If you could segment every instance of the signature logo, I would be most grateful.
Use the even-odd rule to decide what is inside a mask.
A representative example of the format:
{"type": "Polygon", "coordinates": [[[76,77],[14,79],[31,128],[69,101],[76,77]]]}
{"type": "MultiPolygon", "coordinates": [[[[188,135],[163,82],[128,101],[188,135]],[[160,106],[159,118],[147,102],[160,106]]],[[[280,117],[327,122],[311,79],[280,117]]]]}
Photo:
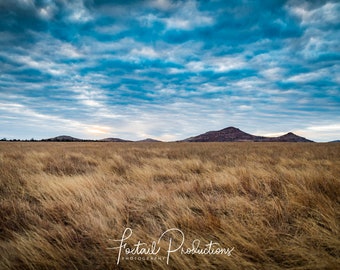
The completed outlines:
{"type": "Polygon", "coordinates": [[[205,245],[200,242],[202,240],[196,239],[191,242],[191,246],[186,248],[184,247],[185,239],[185,234],[180,229],[176,228],[172,228],[167,230],[161,234],[158,240],[147,243],[139,241],[132,245],[128,245],[127,241],[133,234],[133,230],[130,228],[126,228],[123,233],[121,239],[112,241],[119,242],[118,246],[107,248],[113,250],[117,249],[118,251],[117,265],[119,264],[122,258],[127,258],[129,261],[129,258],[142,258],[136,256],[148,256],[147,258],[159,257],[160,252],[162,252],[160,244],[164,243],[167,248],[166,248],[165,252],[166,264],[169,264],[170,259],[171,255],[178,252],[183,255],[191,255],[195,254],[202,255],[222,255],[231,256],[234,249],[234,247],[230,248],[226,248],[222,247],[219,243],[211,241],[205,245]],[[176,238],[173,237],[177,234],[176,238]]]}

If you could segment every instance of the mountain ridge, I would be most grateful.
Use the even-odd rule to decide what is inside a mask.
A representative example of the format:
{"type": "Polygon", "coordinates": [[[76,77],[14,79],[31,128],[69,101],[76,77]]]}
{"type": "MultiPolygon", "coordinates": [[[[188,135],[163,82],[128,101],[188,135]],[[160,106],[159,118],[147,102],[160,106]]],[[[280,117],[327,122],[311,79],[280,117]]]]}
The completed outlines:
{"type": "Polygon", "coordinates": [[[205,133],[182,140],[182,141],[187,142],[240,142],[244,141],[261,142],[313,142],[313,141],[297,135],[292,132],[289,132],[283,135],[276,137],[269,137],[253,135],[245,132],[237,128],[233,127],[229,127],[216,131],[209,131],[205,133]]]}
{"type": "Polygon", "coordinates": [[[135,141],[138,142],[146,142],[150,143],[155,142],[162,142],[162,141],[151,138],[146,138],[146,139],[135,141]]]}
{"type": "MultiPolygon", "coordinates": [[[[297,135],[292,132],[289,132],[283,135],[275,137],[257,136],[243,131],[235,127],[231,126],[217,131],[209,131],[196,136],[193,136],[176,142],[248,142],[310,142],[314,142],[313,141],[297,135]]],[[[111,137],[97,140],[85,139],[81,139],[66,135],[62,135],[47,139],[42,139],[41,141],[68,142],[89,142],[93,141],[102,142],[162,142],[162,141],[149,138],[134,141],[111,137]]]]}
{"type": "Polygon", "coordinates": [[[105,142],[131,142],[133,141],[118,138],[114,138],[110,137],[111,138],[106,138],[98,140],[98,141],[105,142]]]}
{"type": "Polygon", "coordinates": [[[41,140],[44,141],[49,141],[66,142],[71,142],[84,141],[84,140],[70,136],[66,135],[62,135],[55,137],[41,140]]]}

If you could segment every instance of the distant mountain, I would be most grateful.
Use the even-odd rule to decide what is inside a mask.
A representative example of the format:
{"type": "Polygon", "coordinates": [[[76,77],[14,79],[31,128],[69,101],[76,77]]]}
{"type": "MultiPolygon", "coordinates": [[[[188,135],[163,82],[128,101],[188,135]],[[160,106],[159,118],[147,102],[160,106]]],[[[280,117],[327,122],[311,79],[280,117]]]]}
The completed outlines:
{"type": "Polygon", "coordinates": [[[229,127],[218,131],[210,131],[200,135],[188,138],[182,141],[189,142],[240,142],[244,141],[263,142],[313,142],[305,138],[299,136],[291,132],[281,136],[277,137],[270,137],[258,136],[254,135],[244,132],[237,128],[233,127],[229,127]]]}
{"type": "MultiPolygon", "coordinates": [[[[281,136],[275,137],[270,137],[258,136],[247,133],[237,128],[233,127],[228,127],[218,131],[211,131],[192,137],[185,139],[180,142],[242,142],[246,141],[255,142],[313,142],[305,138],[297,135],[291,132],[281,136]]],[[[106,138],[99,140],[86,140],[64,135],[63,135],[52,138],[40,140],[43,141],[66,142],[89,142],[93,141],[106,142],[132,142],[134,141],[117,138],[106,138]]],[[[161,142],[161,141],[150,138],[148,138],[135,142],[161,142]]],[[[339,140],[332,142],[340,142],[339,140]]]]}
{"type": "Polygon", "coordinates": [[[118,138],[105,138],[98,141],[107,142],[131,142],[133,141],[127,140],[126,140],[118,138]]]}
{"type": "Polygon", "coordinates": [[[141,140],[135,142],[161,142],[163,141],[153,139],[151,138],[148,138],[141,140]]]}
{"type": "Polygon", "coordinates": [[[186,139],[183,141],[192,142],[223,142],[244,141],[254,141],[255,136],[252,135],[244,132],[237,128],[233,127],[229,127],[218,131],[210,131],[200,135],[186,139]]]}
{"type": "Polygon", "coordinates": [[[44,139],[41,141],[45,141],[62,142],[92,142],[96,141],[103,142],[133,142],[131,141],[118,138],[106,138],[99,140],[83,139],[75,138],[70,136],[64,135],[60,135],[62,136],[53,137],[55,138],[44,139]]]}
{"type": "Polygon", "coordinates": [[[76,138],[69,136],[65,135],[61,135],[56,137],[43,140],[44,141],[48,141],[65,142],[73,142],[82,141],[84,140],[76,138]]]}
{"type": "Polygon", "coordinates": [[[340,141],[340,140],[333,140],[335,141],[330,141],[330,143],[339,143],[340,141]]]}
{"type": "Polygon", "coordinates": [[[303,137],[297,135],[291,132],[290,132],[286,134],[278,137],[269,137],[264,139],[263,141],[281,142],[314,142],[303,137]]]}

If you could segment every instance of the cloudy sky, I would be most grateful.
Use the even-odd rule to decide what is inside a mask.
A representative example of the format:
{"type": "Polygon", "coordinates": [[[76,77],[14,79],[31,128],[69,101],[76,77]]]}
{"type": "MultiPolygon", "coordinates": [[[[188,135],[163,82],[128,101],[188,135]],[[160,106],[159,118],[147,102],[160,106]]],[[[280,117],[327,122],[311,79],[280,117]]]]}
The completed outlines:
{"type": "Polygon", "coordinates": [[[94,138],[117,137],[134,140],[150,137],[163,140],[175,140],[182,139],[211,130],[217,130],[230,126],[235,126],[249,133],[260,135],[277,135],[291,131],[315,141],[328,141],[340,138],[340,1],[229,0],[195,1],[147,0],[143,1],[69,0],[0,0],[0,137],[23,139],[52,137],[64,134],[82,138],[94,138]]]}

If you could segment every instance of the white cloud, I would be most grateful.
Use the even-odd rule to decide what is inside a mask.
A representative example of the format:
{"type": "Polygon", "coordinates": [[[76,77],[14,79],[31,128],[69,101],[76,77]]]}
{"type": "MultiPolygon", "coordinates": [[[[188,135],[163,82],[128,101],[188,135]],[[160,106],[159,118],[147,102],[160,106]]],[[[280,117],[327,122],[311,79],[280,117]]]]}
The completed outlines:
{"type": "Polygon", "coordinates": [[[319,79],[327,77],[329,75],[329,71],[325,69],[324,70],[320,70],[309,72],[291,76],[285,81],[290,82],[303,83],[307,82],[311,82],[319,80],[319,79]]]}
{"type": "Polygon", "coordinates": [[[335,131],[339,132],[339,137],[340,135],[340,123],[336,123],[336,124],[323,125],[319,125],[311,126],[307,127],[308,130],[316,131],[320,131],[324,132],[327,131],[331,132],[335,131]]]}
{"type": "MultiPolygon", "coordinates": [[[[53,61],[49,61],[44,59],[36,59],[31,56],[27,55],[12,55],[11,58],[21,65],[21,69],[27,67],[39,70],[43,73],[48,73],[52,75],[57,76],[64,75],[66,72],[66,65],[54,63],[53,61]]],[[[5,57],[9,57],[7,54],[5,57]]]]}
{"type": "Polygon", "coordinates": [[[93,19],[93,17],[91,13],[84,7],[83,0],[77,0],[73,1],[66,3],[65,7],[67,7],[69,13],[68,18],[69,21],[79,23],[84,23],[89,21],[93,19]]]}
{"type": "Polygon", "coordinates": [[[226,72],[228,71],[240,69],[246,66],[246,62],[244,61],[242,56],[226,56],[224,57],[216,57],[209,59],[209,64],[214,71],[217,72],[226,72]]]}
{"type": "Polygon", "coordinates": [[[290,1],[293,3],[288,3],[287,8],[289,12],[300,19],[304,32],[302,37],[292,42],[292,44],[298,45],[298,48],[293,46],[293,49],[299,49],[298,53],[302,55],[306,59],[318,59],[319,55],[338,51],[338,42],[335,42],[339,39],[336,35],[339,33],[331,29],[340,24],[340,19],[339,15],[340,7],[340,3],[332,3],[328,2],[317,8],[312,9],[309,5],[307,1],[290,1]]]}
{"type": "Polygon", "coordinates": [[[287,133],[288,132],[281,132],[269,133],[265,133],[261,132],[258,134],[253,134],[255,135],[269,137],[278,137],[283,135],[287,133]]]}
{"type": "Polygon", "coordinates": [[[202,60],[200,61],[190,61],[190,62],[186,64],[186,68],[190,71],[196,72],[200,72],[206,70],[211,70],[217,73],[230,71],[240,69],[246,66],[246,62],[244,61],[242,56],[234,56],[214,57],[202,55],[201,54],[202,60]]]}
{"type": "Polygon", "coordinates": [[[205,70],[205,64],[201,61],[190,61],[190,62],[186,64],[186,67],[189,71],[198,72],[205,70]]]}
{"type": "Polygon", "coordinates": [[[0,102],[0,111],[2,111],[2,115],[9,117],[13,117],[18,116],[18,121],[20,121],[20,125],[21,129],[25,129],[23,127],[32,125],[42,127],[40,128],[48,127],[48,130],[55,130],[55,132],[70,132],[74,134],[104,134],[108,134],[112,132],[112,128],[108,126],[103,125],[99,125],[86,123],[86,120],[82,121],[74,120],[69,117],[67,119],[55,115],[40,113],[31,108],[19,103],[7,102],[0,102]]]}
{"type": "Polygon", "coordinates": [[[267,86],[267,82],[264,80],[256,76],[257,77],[253,76],[251,77],[247,77],[230,83],[230,86],[235,89],[246,93],[249,92],[253,91],[257,91],[261,89],[261,91],[268,91],[268,87],[263,87],[266,86],[267,86]]]}
{"type": "MultiPolygon", "coordinates": [[[[99,89],[95,89],[92,85],[88,84],[85,82],[79,82],[75,81],[74,83],[67,88],[75,94],[74,98],[75,97],[78,102],[88,107],[95,109],[101,108],[105,108],[103,101],[107,99],[103,92],[99,89]]],[[[80,80],[83,78],[79,78],[76,80],[80,80]]]]}
{"type": "Polygon", "coordinates": [[[215,84],[211,82],[207,82],[209,83],[204,83],[199,86],[198,89],[199,90],[204,93],[215,93],[222,92],[226,90],[226,86],[224,85],[220,86],[222,85],[215,84]]]}
{"type": "Polygon", "coordinates": [[[302,25],[324,25],[330,23],[336,24],[340,22],[338,12],[340,8],[340,3],[329,3],[331,2],[326,3],[320,7],[315,9],[308,9],[305,2],[301,1],[302,2],[297,2],[301,5],[288,5],[288,10],[293,14],[299,17],[302,21],[302,25]]]}
{"type": "Polygon", "coordinates": [[[144,46],[144,47],[136,49],[137,48],[132,49],[132,51],[130,53],[133,59],[134,58],[138,58],[136,59],[145,58],[155,58],[159,57],[159,55],[152,47],[148,47],[144,46]]]}
{"type": "Polygon", "coordinates": [[[284,76],[286,71],[284,68],[278,67],[271,67],[273,68],[263,69],[265,70],[260,70],[260,74],[266,78],[267,79],[271,81],[277,81],[281,80],[284,76]]]}
{"type": "Polygon", "coordinates": [[[168,68],[167,71],[167,73],[172,74],[180,74],[185,72],[185,69],[177,68],[168,68]]]}
{"type": "Polygon", "coordinates": [[[239,108],[238,109],[242,111],[248,111],[252,109],[253,109],[253,107],[248,105],[241,105],[237,107],[239,108]]]}
{"type": "Polygon", "coordinates": [[[174,4],[168,1],[162,0],[153,1],[151,5],[152,6],[165,10],[177,8],[175,12],[171,13],[170,17],[165,17],[167,18],[153,16],[143,17],[140,21],[147,21],[149,25],[156,21],[163,22],[168,30],[176,29],[185,30],[192,30],[198,27],[211,26],[214,22],[213,17],[209,14],[198,10],[196,1],[187,1],[181,2],[174,4]]]}
{"type": "Polygon", "coordinates": [[[174,5],[171,1],[167,0],[151,0],[149,4],[150,6],[161,10],[164,11],[168,10],[174,6],[174,5]]]}
{"type": "Polygon", "coordinates": [[[325,142],[329,141],[338,140],[340,139],[340,124],[338,123],[331,123],[327,124],[325,120],[321,120],[318,124],[310,125],[312,126],[307,126],[306,128],[297,130],[298,134],[312,140],[319,142],[325,142]]]}
{"type": "Polygon", "coordinates": [[[83,54],[79,52],[79,50],[70,44],[66,43],[63,43],[60,48],[59,54],[64,56],[68,58],[79,58],[83,57],[83,54]]]}
{"type": "Polygon", "coordinates": [[[20,47],[8,52],[0,52],[0,55],[10,62],[14,62],[19,65],[18,69],[21,70],[26,68],[30,68],[38,70],[44,74],[49,74],[53,76],[69,76],[75,73],[74,66],[64,62],[65,60],[76,59],[80,59],[84,57],[84,53],[80,49],[69,43],[61,41],[53,37],[49,34],[45,34],[36,32],[30,32],[31,35],[38,40],[34,47],[20,47]]]}

